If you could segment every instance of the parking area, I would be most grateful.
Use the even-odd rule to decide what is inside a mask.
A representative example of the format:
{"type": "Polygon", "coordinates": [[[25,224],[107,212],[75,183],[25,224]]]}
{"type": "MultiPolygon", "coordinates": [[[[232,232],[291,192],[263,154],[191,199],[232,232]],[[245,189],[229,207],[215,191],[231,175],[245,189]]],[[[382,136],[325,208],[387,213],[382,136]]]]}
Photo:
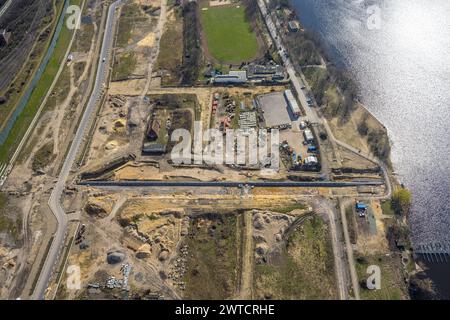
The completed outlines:
{"type": "Polygon", "coordinates": [[[273,92],[267,94],[261,95],[257,97],[257,102],[261,110],[264,124],[264,127],[269,128],[282,128],[288,126],[290,126],[292,121],[296,119],[290,114],[289,107],[285,98],[282,92],[273,92]]]}
{"type": "Polygon", "coordinates": [[[309,123],[305,117],[300,115],[300,111],[297,101],[290,90],[284,90],[260,95],[256,97],[256,105],[258,106],[260,126],[269,129],[280,129],[280,148],[285,166],[291,170],[320,170],[320,165],[318,155],[319,151],[317,143],[309,123]]]}
{"type": "Polygon", "coordinates": [[[280,141],[282,142],[286,141],[293,150],[293,151],[296,155],[301,157],[301,159],[304,159],[309,155],[307,151],[307,146],[303,144],[303,140],[301,131],[297,129],[297,130],[293,129],[296,127],[293,127],[292,130],[286,130],[280,131],[280,141]]]}

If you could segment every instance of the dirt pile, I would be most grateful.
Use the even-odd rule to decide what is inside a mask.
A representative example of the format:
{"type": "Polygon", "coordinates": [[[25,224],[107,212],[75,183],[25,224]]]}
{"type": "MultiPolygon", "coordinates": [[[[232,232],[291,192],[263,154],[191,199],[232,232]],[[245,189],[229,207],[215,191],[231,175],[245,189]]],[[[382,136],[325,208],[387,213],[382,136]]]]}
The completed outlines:
{"type": "Polygon", "coordinates": [[[254,211],[253,220],[254,232],[253,236],[255,241],[255,262],[259,264],[267,262],[271,254],[281,248],[281,245],[284,234],[289,226],[295,219],[294,217],[286,214],[284,214],[266,211],[263,212],[259,211],[254,211]]]}
{"type": "Polygon", "coordinates": [[[109,206],[105,203],[96,199],[90,199],[85,206],[85,210],[90,216],[94,216],[99,218],[103,218],[107,216],[111,210],[111,207],[109,206]]]}
{"type": "Polygon", "coordinates": [[[146,243],[139,247],[136,253],[136,257],[139,259],[144,259],[150,257],[151,253],[151,248],[150,244],[146,243]]]}

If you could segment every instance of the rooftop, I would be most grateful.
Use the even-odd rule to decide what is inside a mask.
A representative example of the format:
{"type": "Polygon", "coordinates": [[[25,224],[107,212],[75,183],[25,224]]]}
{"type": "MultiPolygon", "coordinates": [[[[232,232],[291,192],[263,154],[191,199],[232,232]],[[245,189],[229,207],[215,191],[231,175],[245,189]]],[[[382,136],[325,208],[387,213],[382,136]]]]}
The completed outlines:
{"type": "Polygon", "coordinates": [[[274,92],[258,96],[257,99],[258,103],[263,113],[264,118],[265,126],[269,128],[275,128],[281,126],[286,125],[291,123],[291,118],[288,109],[288,105],[284,97],[282,92],[274,92]]]}
{"type": "Polygon", "coordinates": [[[229,73],[224,75],[218,75],[214,77],[214,82],[217,83],[243,83],[247,82],[247,72],[244,70],[231,70],[233,71],[229,71],[229,73]]]}
{"type": "Polygon", "coordinates": [[[258,65],[252,64],[247,67],[247,72],[248,78],[254,78],[271,76],[274,77],[284,77],[284,68],[280,65],[271,64],[265,65],[258,65]]]}

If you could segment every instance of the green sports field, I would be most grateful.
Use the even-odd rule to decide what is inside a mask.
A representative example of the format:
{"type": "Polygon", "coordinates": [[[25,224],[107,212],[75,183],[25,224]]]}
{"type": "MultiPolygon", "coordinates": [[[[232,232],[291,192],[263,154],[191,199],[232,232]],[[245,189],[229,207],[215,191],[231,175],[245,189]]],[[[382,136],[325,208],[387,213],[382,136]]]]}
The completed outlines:
{"type": "Polygon", "coordinates": [[[251,29],[249,23],[245,20],[244,7],[231,6],[227,7],[210,7],[205,10],[201,10],[201,20],[204,33],[206,38],[209,54],[218,61],[226,63],[238,63],[250,60],[256,57],[258,53],[258,44],[256,35],[251,29]]]}

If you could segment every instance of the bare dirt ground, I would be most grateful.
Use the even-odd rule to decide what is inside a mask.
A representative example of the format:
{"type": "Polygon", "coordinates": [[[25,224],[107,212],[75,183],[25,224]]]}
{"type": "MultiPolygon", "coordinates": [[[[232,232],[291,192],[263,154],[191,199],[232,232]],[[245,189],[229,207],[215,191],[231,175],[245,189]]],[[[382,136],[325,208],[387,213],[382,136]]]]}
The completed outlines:
{"type": "Polygon", "coordinates": [[[376,235],[366,234],[359,232],[358,235],[358,239],[357,244],[355,250],[365,255],[369,255],[387,253],[389,252],[389,248],[388,243],[386,236],[386,232],[387,230],[385,224],[385,219],[392,219],[389,217],[383,216],[381,209],[380,202],[375,200],[370,202],[370,206],[374,215],[375,219],[376,227],[376,235]]]}
{"type": "MultiPolygon", "coordinates": [[[[148,193],[144,191],[111,191],[107,192],[85,187],[82,192],[86,194],[81,217],[81,223],[85,224],[87,230],[81,243],[73,246],[69,254],[68,265],[79,265],[81,269],[83,288],[79,290],[68,290],[63,278],[57,297],[65,299],[70,298],[106,298],[111,299],[127,297],[141,297],[156,296],[168,299],[177,299],[183,296],[185,286],[184,275],[187,271],[185,262],[190,249],[184,243],[184,238],[190,234],[189,223],[190,218],[202,212],[228,212],[235,209],[249,208],[244,217],[245,223],[242,252],[242,266],[234,266],[239,269],[240,284],[238,298],[252,298],[252,276],[255,251],[253,241],[265,236],[268,247],[276,241],[274,234],[285,230],[290,220],[274,219],[263,227],[255,226],[254,211],[249,209],[257,207],[292,211],[291,214],[301,214],[310,207],[301,203],[307,200],[306,196],[284,194],[268,196],[267,195],[243,196],[239,193],[222,192],[210,195],[186,193],[148,193]],[[105,288],[106,280],[111,276],[121,279],[120,267],[126,263],[132,267],[129,279],[129,291],[105,288]],[[123,260],[115,264],[108,263],[107,256],[110,251],[118,251],[124,254],[123,260]],[[297,212],[296,208],[304,208],[297,212]],[[258,234],[254,234],[254,230],[258,230],[258,234]]],[[[268,217],[276,217],[281,215],[274,213],[268,217]]]]}
{"type": "Polygon", "coordinates": [[[145,79],[147,70],[148,60],[152,53],[155,42],[155,27],[159,18],[160,6],[160,1],[153,1],[133,0],[126,4],[121,9],[121,16],[119,21],[118,32],[116,39],[116,43],[112,76],[112,81],[132,79],[145,79]],[[148,6],[152,10],[145,11],[148,6]]]}
{"type": "MultiPolygon", "coordinates": [[[[129,88],[126,84],[134,83],[136,80],[121,82],[112,82],[109,91],[109,96],[104,108],[100,112],[88,154],[86,171],[91,166],[97,165],[126,154],[134,154],[138,157],[138,161],[125,165],[114,171],[113,178],[118,180],[137,179],[152,179],[156,180],[175,179],[189,179],[205,181],[232,180],[244,181],[249,178],[259,178],[259,171],[237,171],[225,166],[218,168],[207,168],[193,167],[175,168],[165,162],[170,157],[170,153],[162,157],[149,157],[153,161],[159,162],[159,165],[140,163],[140,158],[142,143],[147,122],[150,117],[152,108],[148,103],[140,103],[138,97],[142,94],[143,82],[141,86],[129,88]],[[135,128],[130,130],[130,122],[140,124],[135,128]]],[[[254,96],[276,90],[281,90],[280,87],[230,88],[217,87],[175,88],[155,88],[150,85],[147,96],[167,94],[180,95],[186,94],[195,95],[201,108],[201,119],[204,130],[211,127],[211,111],[212,97],[214,93],[227,94],[237,97],[254,96]]],[[[287,179],[286,171],[269,177],[265,176],[262,178],[277,179],[287,179]]]]}
{"type": "Polygon", "coordinates": [[[243,246],[242,259],[241,278],[239,291],[238,296],[239,299],[252,299],[253,297],[252,291],[253,287],[253,261],[254,257],[253,250],[254,246],[253,239],[253,211],[248,211],[243,214],[244,215],[244,219],[243,246]]]}
{"type": "Polygon", "coordinates": [[[350,120],[343,125],[339,123],[339,119],[336,118],[330,121],[329,120],[330,127],[333,131],[336,138],[360,150],[366,154],[371,154],[366,138],[360,135],[357,129],[363,118],[367,118],[367,123],[368,127],[385,132],[386,128],[363,107],[359,106],[352,114],[350,120]]]}
{"type": "Polygon", "coordinates": [[[65,80],[60,80],[47,102],[37,123],[32,137],[25,146],[4,187],[10,198],[18,200],[18,210],[23,218],[22,223],[24,227],[24,244],[17,256],[16,267],[10,272],[16,275],[12,281],[6,282],[4,289],[10,293],[9,298],[26,297],[31,293],[33,280],[55,226],[54,218],[47,205],[48,198],[53,179],[64,153],[65,148],[70,141],[70,136],[76,121],[74,121],[81,111],[83,96],[85,96],[88,85],[88,71],[91,67],[91,61],[94,61],[95,40],[90,38],[97,34],[96,25],[100,24],[102,7],[94,2],[90,13],[93,19],[93,25],[83,25],[80,34],[86,29],[94,30],[89,37],[85,37],[81,40],[75,37],[75,43],[84,42],[85,51],[73,52],[74,59],[63,68],[60,78],[65,80]],[[50,143],[53,147],[49,150],[50,156],[44,156],[40,155],[41,148],[50,143]],[[37,157],[41,159],[42,166],[37,170],[34,164],[37,157]],[[64,95],[59,94],[64,90],[64,95]],[[77,64],[78,69],[74,70],[77,64]]]}

